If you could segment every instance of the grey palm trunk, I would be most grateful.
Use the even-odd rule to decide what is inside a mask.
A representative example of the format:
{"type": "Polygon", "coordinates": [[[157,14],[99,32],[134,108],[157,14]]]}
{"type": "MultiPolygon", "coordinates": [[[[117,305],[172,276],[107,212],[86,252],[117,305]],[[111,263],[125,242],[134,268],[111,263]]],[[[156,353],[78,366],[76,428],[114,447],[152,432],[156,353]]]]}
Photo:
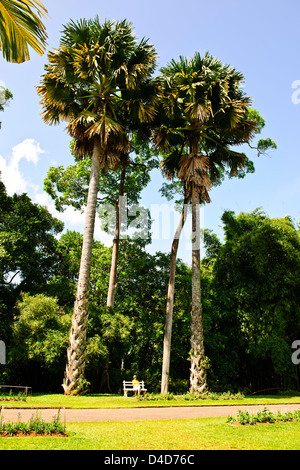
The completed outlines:
{"type": "Polygon", "coordinates": [[[170,368],[171,348],[172,330],[173,316],[174,298],[175,288],[176,263],[180,237],[186,218],[186,214],[187,206],[185,201],[178,226],[173,240],[170,257],[170,268],[168,290],[167,297],[166,316],[163,349],[162,377],[161,384],[161,394],[167,394],[169,391],[169,384],[170,368]]]}
{"type": "Polygon", "coordinates": [[[203,393],[206,389],[207,385],[206,380],[207,380],[205,367],[204,366],[206,357],[204,347],[203,324],[201,293],[200,255],[200,197],[196,187],[193,184],[192,195],[192,278],[192,299],[191,322],[191,356],[190,379],[190,393],[203,393]]]}
{"type": "Polygon", "coordinates": [[[115,231],[112,250],[112,255],[110,275],[109,285],[107,299],[107,308],[114,308],[116,290],[117,288],[117,269],[119,256],[120,234],[120,225],[121,221],[120,212],[120,198],[124,196],[124,190],[126,171],[126,164],[122,168],[120,184],[119,191],[119,197],[116,203],[116,216],[115,231]]]}
{"type": "Polygon", "coordinates": [[[92,158],[92,166],[89,187],[83,239],[81,260],[77,288],[76,298],[74,306],[69,342],[69,346],[67,352],[67,361],[63,383],[63,388],[66,395],[81,393],[84,383],[84,379],[86,352],[86,342],[89,307],[90,275],[95,222],[100,169],[100,156],[101,148],[99,140],[95,140],[92,158]]]}

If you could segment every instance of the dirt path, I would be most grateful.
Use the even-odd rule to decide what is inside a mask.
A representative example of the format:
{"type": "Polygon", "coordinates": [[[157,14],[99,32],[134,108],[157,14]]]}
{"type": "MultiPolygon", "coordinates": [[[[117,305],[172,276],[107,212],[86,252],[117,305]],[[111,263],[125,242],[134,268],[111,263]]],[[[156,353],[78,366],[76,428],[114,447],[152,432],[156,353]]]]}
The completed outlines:
{"type": "MultiPolygon", "coordinates": [[[[260,410],[265,406],[233,406],[229,405],[227,406],[175,407],[116,409],[61,409],[61,421],[72,422],[90,422],[113,421],[128,421],[151,420],[174,419],[189,419],[209,417],[226,417],[230,415],[236,415],[239,410],[245,411],[247,410],[251,413],[255,413],[260,410]]],[[[20,420],[24,422],[28,421],[33,414],[34,416],[37,410],[31,409],[3,409],[2,416],[3,420],[12,422],[18,420],[18,414],[20,414],[20,420]]],[[[274,412],[280,410],[283,412],[291,411],[300,408],[299,404],[295,405],[267,405],[268,409],[274,412]]],[[[53,409],[43,409],[39,411],[39,415],[47,421],[51,421],[54,415],[59,410],[53,409]]]]}

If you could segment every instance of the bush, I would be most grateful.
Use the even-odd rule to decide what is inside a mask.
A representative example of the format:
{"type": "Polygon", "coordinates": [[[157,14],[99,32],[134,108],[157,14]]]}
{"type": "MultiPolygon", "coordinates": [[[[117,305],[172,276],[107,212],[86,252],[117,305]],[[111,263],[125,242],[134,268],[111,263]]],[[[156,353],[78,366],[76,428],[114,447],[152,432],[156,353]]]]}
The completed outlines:
{"type": "Polygon", "coordinates": [[[298,409],[293,412],[287,412],[283,414],[280,410],[275,414],[264,406],[263,410],[259,411],[255,414],[251,414],[247,411],[243,411],[239,410],[236,417],[230,416],[227,417],[227,423],[233,424],[238,423],[244,425],[248,424],[251,425],[261,423],[269,423],[293,421],[300,421],[300,409],[298,409]]]}
{"type": "Polygon", "coordinates": [[[10,391],[9,393],[0,393],[0,401],[26,401],[27,399],[27,397],[24,392],[18,392],[17,394],[13,394],[11,390],[10,391]]]}
{"type": "Polygon", "coordinates": [[[137,400],[144,401],[154,400],[159,401],[168,400],[185,401],[208,400],[240,400],[244,399],[244,395],[240,393],[234,394],[230,392],[225,392],[221,394],[216,393],[212,392],[201,394],[194,394],[188,393],[180,395],[176,395],[172,393],[166,394],[150,394],[140,395],[137,400]]]}
{"type": "Polygon", "coordinates": [[[54,414],[52,422],[45,422],[39,415],[37,410],[35,415],[33,414],[28,423],[21,422],[21,415],[19,411],[18,418],[17,422],[11,423],[6,423],[2,418],[2,411],[1,409],[0,420],[0,436],[14,436],[19,434],[26,435],[34,434],[41,435],[51,435],[55,434],[66,435],[65,431],[65,427],[60,421],[60,410],[58,413],[54,414]]]}

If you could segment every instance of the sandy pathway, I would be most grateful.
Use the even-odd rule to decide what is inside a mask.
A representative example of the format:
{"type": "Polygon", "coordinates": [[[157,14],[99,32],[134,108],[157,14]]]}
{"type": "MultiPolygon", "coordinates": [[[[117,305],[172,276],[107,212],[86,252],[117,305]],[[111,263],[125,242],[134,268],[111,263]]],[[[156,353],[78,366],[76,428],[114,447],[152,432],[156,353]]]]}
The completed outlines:
{"type": "MultiPolygon", "coordinates": [[[[236,415],[240,409],[243,411],[247,410],[251,413],[255,413],[265,407],[263,406],[233,406],[230,405],[226,406],[171,407],[149,408],[115,409],[62,409],[60,415],[61,421],[72,422],[90,422],[113,421],[129,421],[150,420],[173,419],[190,419],[208,417],[226,417],[230,415],[236,415]]],[[[33,414],[34,416],[37,410],[31,409],[6,409],[4,408],[2,412],[2,419],[12,422],[18,420],[18,413],[20,413],[20,419],[24,422],[28,421],[33,414]]],[[[281,410],[282,412],[291,411],[300,408],[300,404],[296,405],[267,405],[268,409],[274,412],[281,410]]],[[[40,416],[47,421],[51,421],[54,415],[59,410],[55,409],[43,409],[38,411],[40,416]]]]}

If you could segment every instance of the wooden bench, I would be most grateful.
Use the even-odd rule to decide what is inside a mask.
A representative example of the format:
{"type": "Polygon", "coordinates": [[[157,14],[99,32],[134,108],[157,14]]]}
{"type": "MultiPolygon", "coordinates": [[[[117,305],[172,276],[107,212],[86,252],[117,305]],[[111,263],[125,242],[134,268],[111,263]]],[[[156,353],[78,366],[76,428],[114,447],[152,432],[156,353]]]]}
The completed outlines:
{"type": "MultiPolygon", "coordinates": [[[[132,381],[125,381],[124,379],[123,384],[124,397],[126,397],[128,396],[127,393],[129,391],[135,392],[137,390],[134,390],[132,383],[132,381]]],[[[144,395],[147,390],[145,387],[144,381],[140,381],[139,384],[140,388],[140,392],[144,392],[144,395]]]]}
{"type": "Polygon", "coordinates": [[[26,397],[28,396],[28,394],[29,390],[32,394],[32,387],[24,386],[20,386],[4,385],[0,385],[0,389],[2,388],[6,388],[11,390],[14,389],[23,389],[26,397]]]}

